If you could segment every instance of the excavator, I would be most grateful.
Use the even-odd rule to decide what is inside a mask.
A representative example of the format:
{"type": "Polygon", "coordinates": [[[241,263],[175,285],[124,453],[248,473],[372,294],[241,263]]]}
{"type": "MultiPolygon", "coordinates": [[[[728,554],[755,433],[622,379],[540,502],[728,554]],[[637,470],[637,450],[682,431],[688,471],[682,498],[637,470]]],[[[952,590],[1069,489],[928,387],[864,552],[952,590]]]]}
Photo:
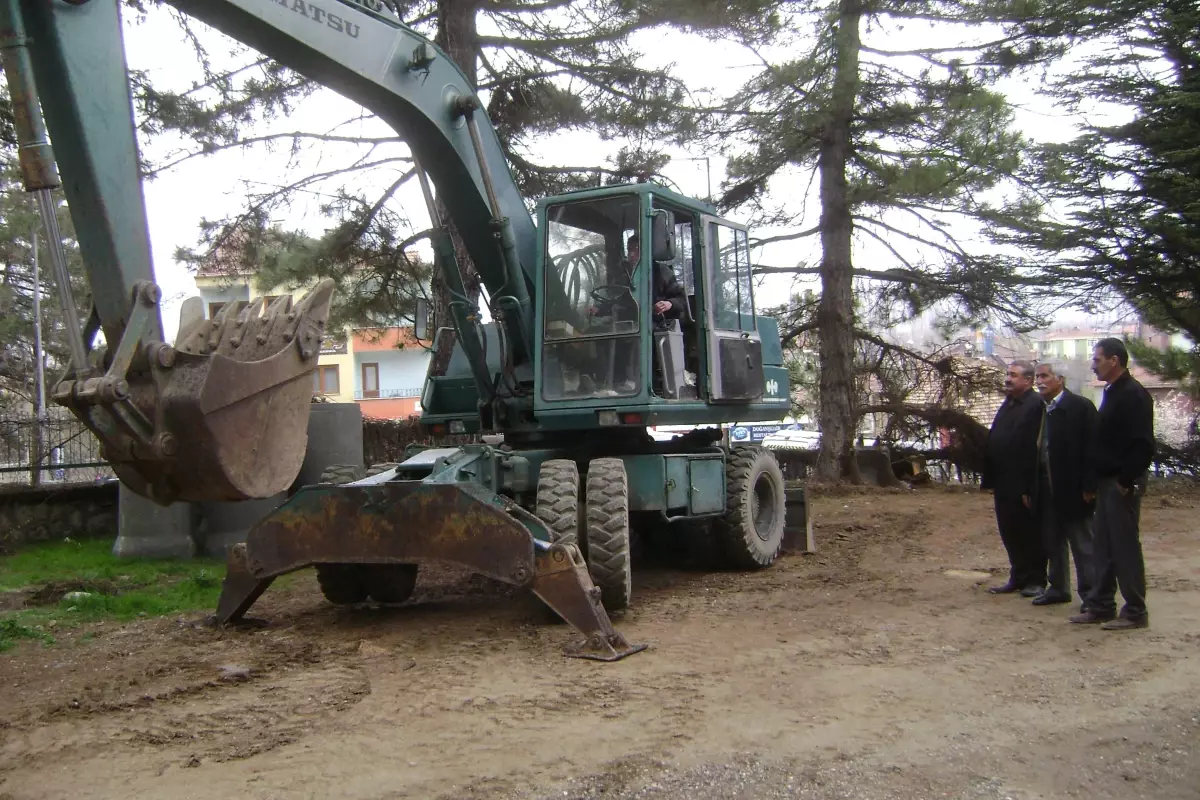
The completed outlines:
{"type": "MultiPolygon", "coordinates": [[[[400,603],[411,597],[421,565],[447,564],[530,590],[584,638],[565,647],[566,655],[613,662],[645,648],[625,641],[608,616],[631,604],[631,538],[656,531],[713,539],[726,566],[748,569],[770,566],[780,552],[785,523],[785,486],[770,451],[727,444],[721,422],[781,420],[789,411],[789,386],[777,324],[755,308],[748,231],[704,203],[651,183],[600,187],[542,199],[531,214],[504,159],[499,140],[466,76],[443,51],[403,23],[387,0],[167,0],[168,4],[364,106],[398,131],[410,147],[434,230],[435,266],[450,290],[449,324],[435,333],[420,420],[430,435],[491,434],[486,443],[424,449],[348,483],[323,482],[299,489],[231,549],[216,622],[238,622],[277,576],[314,565],[324,596],[336,603],[400,603]],[[454,229],[483,284],[478,297],[468,292],[451,234],[454,229]],[[691,431],[664,442],[650,437],[647,426],[690,425],[691,431]]],[[[290,487],[305,456],[311,384],[334,289],[326,280],[299,300],[230,304],[210,320],[185,309],[174,345],[164,342],[149,242],[118,0],[0,0],[0,48],[13,106],[25,187],[38,199],[67,324],[70,364],[52,394],[96,434],[116,474],[128,488],[159,503],[270,497],[290,487]],[[60,187],[69,205],[92,296],[92,314],[80,325],[54,209],[60,187]]]]}

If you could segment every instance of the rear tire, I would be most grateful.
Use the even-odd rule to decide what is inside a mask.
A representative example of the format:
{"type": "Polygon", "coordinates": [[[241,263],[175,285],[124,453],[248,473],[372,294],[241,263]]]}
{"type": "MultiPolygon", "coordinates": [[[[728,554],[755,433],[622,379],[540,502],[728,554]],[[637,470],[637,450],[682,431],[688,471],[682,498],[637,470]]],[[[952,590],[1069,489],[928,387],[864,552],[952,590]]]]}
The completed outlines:
{"type": "Polygon", "coordinates": [[[322,564],[316,566],[317,578],[322,593],[329,602],[336,605],[348,605],[366,602],[369,593],[366,582],[367,575],[365,566],[354,564],[322,564]]]}
{"type": "Polygon", "coordinates": [[[725,515],[716,525],[716,532],[729,563],[739,569],[758,569],[769,566],[776,560],[781,549],[785,530],[785,486],[781,471],[773,455],[760,447],[739,447],[729,451],[726,466],[727,498],[725,515]]]}
{"type": "Polygon", "coordinates": [[[400,604],[410,599],[415,590],[419,566],[411,564],[382,564],[366,566],[365,571],[365,585],[371,598],[380,604],[400,604]]]}
{"type": "Polygon", "coordinates": [[[623,610],[629,606],[632,592],[628,498],[628,482],[624,462],[617,458],[602,458],[589,462],[586,484],[586,519],[587,563],[592,580],[601,591],[603,606],[610,611],[623,610]]]}

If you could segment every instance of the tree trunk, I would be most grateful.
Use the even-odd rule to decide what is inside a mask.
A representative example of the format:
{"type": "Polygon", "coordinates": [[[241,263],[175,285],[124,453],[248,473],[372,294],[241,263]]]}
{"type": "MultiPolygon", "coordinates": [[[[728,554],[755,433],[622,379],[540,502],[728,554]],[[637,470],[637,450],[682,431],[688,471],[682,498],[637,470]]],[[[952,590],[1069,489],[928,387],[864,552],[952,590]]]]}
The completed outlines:
{"type": "MultiPolygon", "coordinates": [[[[476,20],[481,0],[437,0],[437,30],[435,41],[463,71],[472,89],[476,88],[479,53],[476,20]]],[[[462,272],[465,286],[472,299],[477,298],[479,293],[479,278],[473,262],[443,204],[438,200],[437,205],[439,214],[448,227],[459,267],[462,272]]],[[[435,269],[431,282],[431,306],[433,331],[443,327],[452,327],[452,319],[449,312],[450,294],[443,276],[435,269]]]]}
{"type": "Polygon", "coordinates": [[[821,443],[814,475],[819,480],[862,482],[854,456],[855,435],[854,314],[851,245],[853,228],[849,198],[847,173],[851,144],[851,125],[857,100],[862,0],[839,0],[839,15],[834,34],[834,78],[832,95],[823,131],[818,163],[820,178],[822,259],[819,272],[822,284],[822,293],[817,312],[820,366],[818,419],[821,431],[821,443]]]}

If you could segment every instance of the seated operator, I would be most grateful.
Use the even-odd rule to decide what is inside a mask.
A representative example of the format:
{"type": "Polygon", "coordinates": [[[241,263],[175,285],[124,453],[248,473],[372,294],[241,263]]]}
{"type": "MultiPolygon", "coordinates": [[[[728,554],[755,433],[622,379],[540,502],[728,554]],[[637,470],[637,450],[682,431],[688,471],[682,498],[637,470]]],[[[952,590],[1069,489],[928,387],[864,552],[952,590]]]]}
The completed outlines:
{"type": "MultiPolygon", "coordinates": [[[[666,263],[654,263],[652,273],[653,313],[664,320],[677,319],[685,312],[687,300],[684,288],[678,281],[670,264],[666,263]]],[[[632,288],[634,274],[640,263],[640,237],[635,233],[627,242],[627,257],[622,260],[620,265],[626,282],[632,288]]],[[[608,315],[613,314],[615,309],[619,307],[623,310],[634,303],[631,293],[623,297],[613,298],[599,307],[590,309],[591,314],[608,315]]]]}
{"type": "MultiPolygon", "coordinates": [[[[665,319],[679,319],[685,310],[687,301],[684,288],[678,281],[674,271],[669,263],[654,262],[652,271],[653,313],[665,319]]],[[[640,261],[640,238],[635,233],[628,241],[628,254],[627,261],[635,270],[640,261]]]]}

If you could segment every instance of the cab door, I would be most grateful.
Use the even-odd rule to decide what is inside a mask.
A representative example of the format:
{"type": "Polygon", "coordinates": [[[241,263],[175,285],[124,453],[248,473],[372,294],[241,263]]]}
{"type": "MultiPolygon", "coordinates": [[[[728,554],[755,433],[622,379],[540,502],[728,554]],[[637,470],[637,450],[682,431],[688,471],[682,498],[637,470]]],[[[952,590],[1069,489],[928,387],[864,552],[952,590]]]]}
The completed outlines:
{"type": "Polygon", "coordinates": [[[747,229],[714,217],[703,217],[705,298],[708,363],[708,388],[711,401],[748,402],[762,399],[764,392],[762,345],[756,324],[747,229]]]}

